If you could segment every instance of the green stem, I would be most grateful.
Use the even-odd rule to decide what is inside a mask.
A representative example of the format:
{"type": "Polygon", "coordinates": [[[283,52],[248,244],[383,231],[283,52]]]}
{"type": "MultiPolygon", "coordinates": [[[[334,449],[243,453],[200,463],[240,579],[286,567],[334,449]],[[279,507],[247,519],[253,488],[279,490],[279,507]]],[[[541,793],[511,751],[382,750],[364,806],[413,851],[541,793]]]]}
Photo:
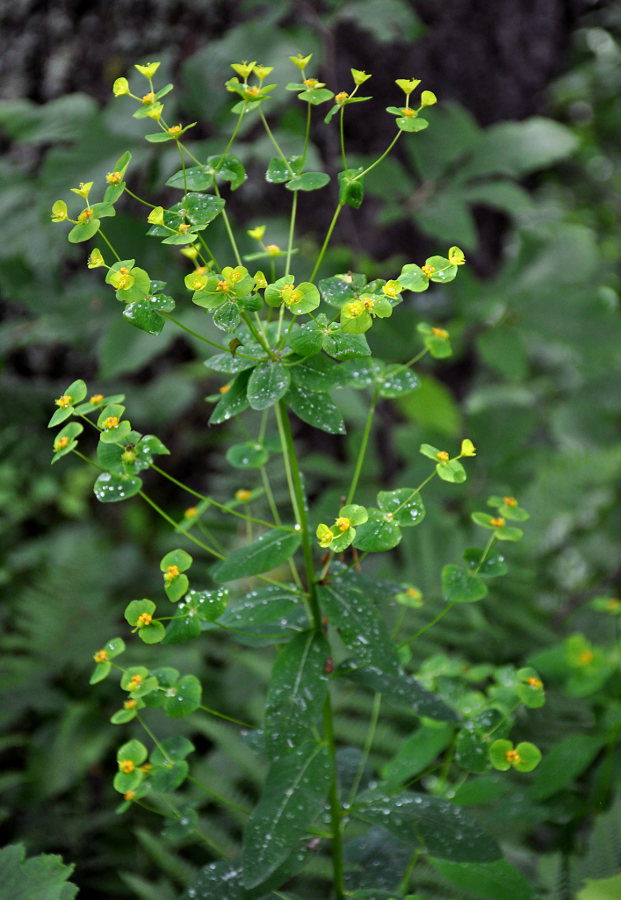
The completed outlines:
{"type": "Polygon", "coordinates": [[[340,142],[342,157],[343,161],[344,171],[347,171],[348,167],[346,158],[344,140],[344,106],[342,106],[340,112],[340,123],[339,121],[340,129],[340,142]]]}
{"type": "Polygon", "coordinates": [[[479,570],[486,560],[491,552],[496,542],[496,537],[494,533],[492,533],[483,551],[480,559],[477,565],[473,571],[473,574],[478,574],[479,570]]]}
{"type": "Polygon", "coordinates": [[[165,311],[160,310],[159,313],[163,317],[194,337],[205,342],[219,350],[228,351],[229,348],[216,342],[212,341],[185,325],[165,311]]]}
{"type": "Polygon", "coordinates": [[[227,715],[202,705],[198,708],[216,717],[241,726],[245,728],[256,729],[258,726],[243,721],[227,715]]]}
{"type": "Polygon", "coordinates": [[[352,180],[356,181],[362,178],[378,165],[382,162],[382,161],[390,152],[402,133],[400,128],[396,135],[382,155],[373,163],[362,172],[355,176],[352,180]]]}
{"type": "Polygon", "coordinates": [[[292,255],[293,243],[297,206],[298,192],[294,190],[293,195],[291,211],[287,253],[285,271],[285,276],[290,275],[291,255],[292,255]]]}
{"type": "Polygon", "coordinates": [[[400,648],[407,645],[419,637],[444,617],[452,608],[455,602],[456,601],[451,601],[434,619],[409,638],[399,644],[397,648],[400,648]]]}
{"type": "Polygon", "coordinates": [[[202,549],[211,554],[219,559],[223,559],[226,557],[209,546],[178,525],[173,519],[142,491],[137,493],[163,518],[172,526],[175,532],[179,532],[202,549]]]}
{"type": "Polygon", "coordinates": [[[140,713],[136,712],[136,717],[139,722],[154,743],[160,752],[168,762],[172,762],[170,757],[162,745],[158,740],[152,731],[146,724],[143,719],[140,715],[140,713]]]}
{"type": "Polygon", "coordinates": [[[323,709],[324,734],[332,760],[334,773],[329,792],[329,798],[332,832],[332,851],[334,900],[343,900],[345,892],[342,833],[341,823],[342,813],[338,792],[338,787],[336,763],[336,749],[333,724],[333,716],[330,696],[328,692],[323,709]]]}
{"type": "Polygon", "coordinates": [[[409,885],[412,873],[414,869],[420,853],[419,848],[416,848],[413,852],[402,880],[401,881],[397,890],[398,895],[405,894],[409,885]]]}
{"type": "Polygon", "coordinates": [[[228,807],[236,810],[247,816],[250,814],[250,811],[225,798],[209,788],[200,781],[192,776],[188,775],[187,780],[194,784],[214,799],[228,807]]]}
{"type": "Polygon", "coordinates": [[[346,505],[352,503],[358,483],[367,449],[378,397],[378,391],[377,387],[374,391],[371,404],[367,418],[363,435],[357,458],[353,476],[347,496],[346,505]]]}
{"type": "MultiPolygon", "coordinates": [[[[284,457],[289,468],[293,489],[292,501],[302,536],[302,544],[308,588],[308,593],[312,614],[314,628],[319,633],[322,628],[322,619],[318,596],[303,489],[286,404],[281,400],[276,408],[278,426],[284,457]]],[[[332,851],[334,882],[334,900],[344,900],[344,874],[341,823],[341,810],[338,792],[336,761],[336,750],[330,694],[327,695],[323,710],[324,737],[332,759],[334,775],[329,793],[332,831],[332,851]]]]}
{"type": "MultiPolygon", "coordinates": [[[[221,215],[224,222],[227,233],[237,264],[241,266],[242,262],[235,238],[225,208],[221,209],[221,215]]],[[[213,189],[217,197],[221,199],[221,195],[214,176],[213,181],[213,189]]]]}
{"type": "Polygon", "coordinates": [[[350,806],[353,801],[358,791],[359,786],[365,770],[375,735],[379,718],[382,696],[380,692],[375,692],[373,702],[369,727],[358,769],[350,790],[348,802],[350,806]]]}
{"type": "Polygon", "coordinates": [[[294,177],[296,173],[292,169],[287,159],[272,133],[261,107],[259,107],[259,114],[267,134],[276,151],[283,161],[291,177],[294,177]]]}
{"type": "Polygon", "coordinates": [[[308,282],[313,283],[316,275],[324,256],[335,226],[343,206],[343,204],[339,202],[337,206],[321,249],[314,268],[308,282]]]}
{"type": "Polygon", "coordinates": [[[281,528],[284,530],[294,531],[295,529],[290,526],[278,526],[265,520],[257,518],[241,513],[236,510],[218,502],[209,497],[198,492],[176,479],[154,464],[151,464],[151,468],[186,492],[215,507],[223,512],[228,513],[249,522],[262,525],[269,528],[281,528]]]}
{"type": "Polygon", "coordinates": [[[218,163],[214,170],[213,175],[216,175],[223,164],[225,156],[227,155],[233,143],[238,131],[245,113],[246,103],[244,103],[244,106],[241,111],[235,127],[230,139],[223,153],[222,154],[218,163]]]}
{"type": "Polygon", "coordinates": [[[106,236],[100,227],[98,233],[103,239],[115,257],[116,257],[117,261],[121,261],[121,258],[112,245],[106,236]]]}

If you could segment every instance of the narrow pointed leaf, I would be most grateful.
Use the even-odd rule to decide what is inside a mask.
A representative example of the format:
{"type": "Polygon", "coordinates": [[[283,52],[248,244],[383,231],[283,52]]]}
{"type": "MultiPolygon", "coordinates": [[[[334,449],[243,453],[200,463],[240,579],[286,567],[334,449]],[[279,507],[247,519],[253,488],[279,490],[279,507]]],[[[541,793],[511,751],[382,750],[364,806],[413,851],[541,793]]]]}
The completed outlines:
{"type": "Polygon", "coordinates": [[[225,559],[213,566],[211,573],[215,581],[220,583],[266,572],[277,567],[288,560],[298,548],[301,542],[301,535],[278,529],[274,529],[262,535],[254,543],[236,549],[225,559]]]}
{"type": "Polygon", "coordinates": [[[247,822],[244,832],[244,844],[242,856],[244,886],[249,889],[260,885],[285,861],[291,850],[306,833],[308,826],[322,810],[332,777],[332,765],[326,745],[309,743],[274,763],[269,772],[259,801],[247,822]]]}

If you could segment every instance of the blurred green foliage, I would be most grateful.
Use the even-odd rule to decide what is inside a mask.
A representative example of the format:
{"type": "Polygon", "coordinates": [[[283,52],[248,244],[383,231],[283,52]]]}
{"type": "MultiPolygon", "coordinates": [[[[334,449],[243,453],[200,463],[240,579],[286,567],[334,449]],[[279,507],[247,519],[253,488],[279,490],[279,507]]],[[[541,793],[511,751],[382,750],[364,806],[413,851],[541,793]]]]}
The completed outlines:
{"type": "MultiPolygon", "coordinates": [[[[346,227],[324,261],[326,272],[363,267],[371,279],[381,263],[365,239],[388,229],[417,226],[422,259],[426,238],[458,243],[477,260],[481,207],[502,213],[503,246],[491,276],[469,267],[450,290],[415,296],[397,331],[388,320],[378,330],[380,355],[406,357],[420,316],[449,328],[455,355],[425,374],[419,391],[395,403],[381,405],[381,438],[372,446],[361,484],[361,502],[372,502],[377,490],[417,477],[422,469],[416,449],[422,440],[443,444],[469,433],[479,450],[472,476],[457,500],[431,502],[426,530],[411,529],[392,561],[375,572],[421,588],[422,607],[407,610],[412,630],[428,623],[441,608],[435,574],[475,533],[469,515],[487,492],[514,494],[532,513],[501,596],[455,610],[414,645],[430,683],[448,695],[470,690],[469,673],[489,661],[508,666],[528,658],[546,680],[548,704],[522,722],[524,739],[537,740],[545,760],[530,779],[496,772],[456,787],[456,802],[476,806],[479,817],[504,842],[507,856],[551,899],[564,900],[584,888],[585,879],[608,879],[621,869],[621,836],[618,833],[621,728],[619,636],[615,608],[589,603],[621,592],[621,324],[618,296],[620,22],[609,16],[575,34],[574,64],[551,88],[550,115],[481,129],[465,108],[446,103],[429,112],[432,127],[367,180],[368,201],[379,217],[362,219],[363,229],[353,242],[346,227]]],[[[202,366],[200,346],[181,339],[168,326],[157,340],[131,327],[85,271],[84,248],[65,244],[65,235],[48,226],[50,207],[79,171],[84,182],[110,170],[121,153],[130,148],[139,191],[148,195],[179,166],[175,150],[156,152],[142,140],[142,124],[120,116],[113,100],[103,108],[81,93],[39,107],[25,100],[0,103],[0,127],[10,141],[10,152],[0,161],[0,289],[5,311],[0,337],[3,358],[0,505],[4,555],[0,690],[3,760],[1,815],[7,837],[27,840],[29,854],[52,850],[79,864],[73,876],[86,896],[172,899],[195,880],[204,858],[183,836],[155,834],[152,817],[135,809],[131,819],[116,819],[109,777],[116,737],[104,722],[119,704],[106,684],[95,693],[88,688],[91,654],[112,633],[117,633],[127,600],[156,583],[157,559],[170,548],[170,537],[142,507],[91,511],[93,478],[69,460],[50,470],[46,426],[50,402],[71,378],[84,376],[103,393],[131,384],[133,420],[147,430],[157,430],[198,486],[228,499],[240,487],[239,474],[219,459],[220,432],[207,430],[202,397],[217,388],[202,366]]],[[[186,59],[176,80],[180,118],[209,120],[193,146],[203,156],[220,149],[218,134],[230,127],[225,95],[219,89],[229,59],[250,57],[258,44],[266,62],[304,49],[321,57],[321,41],[272,20],[252,18],[186,59]]],[[[259,717],[269,666],[251,645],[239,654],[223,648],[214,637],[204,651],[170,649],[170,662],[198,674],[214,705],[245,718],[259,717]]],[[[201,751],[200,779],[241,806],[250,805],[263,774],[255,754],[222,723],[194,716],[182,724],[201,751]]],[[[355,391],[344,392],[342,404],[349,411],[350,433],[343,439],[308,440],[305,462],[320,516],[339,506],[340,466],[357,448],[356,428],[365,415],[355,391]]],[[[145,237],[141,211],[126,204],[123,214],[110,221],[110,238],[129,246],[153,276],[166,279],[171,293],[182,294],[184,260],[172,251],[166,273],[161,268],[158,245],[145,237]]],[[[285,243],[285,219],[270,196],[254,188],[239,203],[241,226],[265,224],[272,243],[285,243]]],[[[425,898],[481,898],[463,874],[424,867],[418,889],[425,898]]],[[[411,738],[414,723],[394,711],[376,732],[373,766],[389,766],[396,747],[411,738]]],[[[344,692],[337,705],[338,738],[364,740],[369,697],[344,692]]],[[[369,26],[379,40],[391,40],[406,4],[345,4],[345,17],[377,8],[369,26]]],[[[186,801],[200,808],[201,830],[233,852],[239,834],[188,787],[186,801]]],[[[403,869],[380,831],[348,851],[364,865],[403,869]]],[[[250,172],[264,169],[272,153],[265,139],[249,126],[236,150],[250,172]]],[[[272,127],[285,150],[298,127],[275,102],[272,127]]],[[[308,896],[324,896],[329,872],[321,855],[312,864],[308,896]]],[[[308,233],[300,250],[310,262],[321,234],[308,233]]],[[[176,493],[165,497],[179,518],[184,504],[176,493]]],[[[330,168],[330,150],[323,145],[310,148],[330,168]]],[[[420,25],[413,15],[405,24],[412,39],[420,25]]],[[[184,312],[184,322],[202,321],[202,313],[184,312]]],[[[578,895],[597,897],[594,881],[578,895]]],[[[397,250],[394,266],[411,260],[397,250]]]]}

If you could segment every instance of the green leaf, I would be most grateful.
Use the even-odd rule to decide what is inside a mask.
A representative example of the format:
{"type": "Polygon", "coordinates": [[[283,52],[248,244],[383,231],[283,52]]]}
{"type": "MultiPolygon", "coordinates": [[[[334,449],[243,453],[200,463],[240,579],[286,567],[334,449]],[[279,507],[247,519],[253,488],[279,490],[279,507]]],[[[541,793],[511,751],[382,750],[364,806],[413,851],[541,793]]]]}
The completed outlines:
{"type": "Polygon", "coordinates": [[[224,626],[244,631],[254,627],[274,622],[288,615],[300,604],[295,594],[275,586],[265,586],[249,592],[238,599],[234,606],[229,606],[218,621],[224,626]]]}
{"type": "Polygon", "coordinates": [[[396,119],[397,126],[403,131],[410,133],[420,132],[426,129],[429,124],[428,120],[419,117],[403,116],[396,119]]]}
{"type": "Polygon", "coordinates": [[[585,886],[577,895],[577,900],[617,900],[621,895],[621,873],[610,877],[594,879],[588,878],[585,879],[585,886]]]}
{"type": "Polygon", "coordinates": [[[137,494],[142,489],[142,480],[138,477],[132,477],[104,472],[98,476],[93,487],[93,491],[98,500],[105,503],[123,501],[137,494]]]}
{"type": "Polygon", "coordinates": [[[382,367],[381,371],[376,379],[379,389],[380,396],[387,398],[393,398],[400,397],[413,391],[419,386],[420,382],[418,376],[411,370],[398,365],[387,365],[382,367]]]}
{"type": "Polygon", "coordinates": [[[239,414],[249,407],[247,392],[248,383],[251,371],[247,369],[239,373],[231,383],[228,391],[224,393],[211,414],[209,421],[210,425],[222,423],[239,414]]]}
{"type": "Polygon", "coordinates": [[[604,743],[604,736],[576,735],[570,735],[551,748],[546,754],[538,768],[534,778],[534,782],[529,792],[533,800],[540,802],[545,800],[568,787],[592,762],[604,743]]]}
{"type": "Polygon", "coordinates": [[[379,492],[377,498],[379,508],[386,513],[392,513],[394,522],[401,527],[408,527],[417,525],[423,520],[426,511],[420,494],[409,488],[402,488],[391,491],[379,492]]]}
{"type": "Polygon", "coordinates": [[[404,289],[415,292],[421,292],[427,290],[429,286],[429,279],[418,265],[414,264],[405,264],[397,279],[404,289]]]}
{"type": "Polygon", "coordinates": [[[323,350],[330,356],[340,361],[363,357],[370,356],[371,352],[368,343],[364,334],[349,334],[339,330],[323,336],[323,350]]]}
{"type": "Polygon", "coordinates": [[[355,169],[348,169],[338,173],[339,193],[339,203],[349,205],[356,209],[360,207],[364,197],[364,178],[353,179],[357,176],[360,176],[364,170],[363,166],[355,169]]]}
{"type": "Polygon", "coordinates": [[[295,191],[312,191],[320,189],[326,186],[330,180],[329,174],[318,172],[306,172],[289,180],[285,185],[288,190],[295,191]]]}
{"type": "Polygon", "coordinates": [[[163,641],[164,645],[178,644],[188,642],[198,637],[201,633],[201,622],[194,612],[188,613],[187,615],[180,612],[167,624],[163,641]]]}
{"type": "Polygon", "coordinates": [[[311,425],[328,433],[339,434],[345,434],[345,424],[341,413],[334,403],[323,393],[318,393],[311,390],[305,390],[300,386],[293,384],[285,397],[286,403],[299,418],[311,425]]]}
{"type": "Polygon", "coordinates": [[[167,716],[174,718],[179,718],[187,715],[195,711],[201,704],[202,692],[202,688],[198,679],[192,675],[185,675],[172,687],[167,689],[166,696],[162,707],[167,716]]]}
{"type": "Polygon", "coordinates": [[[449,564],[442,569],[442,587],[445,600],[449,603],[469,603],[476,602],[484,598],[488,592],[487,585],[477,576],[460,566],[449,564]]]}
{"type": "Polygon", "coordinates": [[[271,759],[281,758],[306,739],[319,718],[328,687],[328,677],[325,671],[326,662],[330,654],[330,648],[322,633],[307,632],[299,635],[281,650],[274,665],[268,689],[265,714],[265,734],[266,746],[271,759]]]}
{"type": "Polygon", "coordinates": [[[385,513],[380,510],[370,508],[368,520],[357,528],[353,546],[360,550],[378,552],[392,549],[400,543],[402,535],[399,527],[393,519],[391,513],[385,513]]]}
{"type": "Polygon", "coordinates": [[[381,768],[381,778],[389,784],[389,789],[412,778],[430,766],[437,757],[441,753],[450,745],[454,732],[453,727],[447,724],[422,726],[403,742],[395,756],[381,768]]]}
{"type": "Polygon", "coordinates": [[[373,666],[359,668],[351,671],[345,670],[343,674],[350,680],[382,694],[386,700],[394,705],[408,708],[414,711],[418,715],[445,722],[454,722],[459,718],[454,710],[449,707],[435,694],[424,687],[417,681],[408,677],[402,672],[397,673],[391,672],[387,673],[380,671],[373,666]]]}
{"type": "Polygon", "coordinates": [[[189,772],[189,766],[185,761],[181,760],[171,764],[167,763],[164,768],[154,770],[150,775],[151,789],[159,793],[173,793],[186,779],[189,772]]]}
{"type": "Polygon", "coordinates": [[[287,336],[286,343],[296,353],[303,357],[315,355],[321,351],[324,336],[321,329],[312,321],[303,324],[302,326],[294,326],[287,336]]]}
{"type": "MultiPolygon", "coordinates": [[[[239,857],[208,864],[202,868],[198,877],[181,896],[180,900],[251,900],[274,900],[275,895],[271,892],[279,887],[298,870],[302,868],[305,860],[305,854],[295,853],[264,882],[254,889],[246,890],[243,886],[241,861],[239,857]]],[[[288,898],[295,899],[289,893],[288,898]]]]}
{"type": "Polygon", "coordinates": [[[74,865],[64,866],[61,855],[41,854],[27,859],[24,845],[20,843],[6,846],[0,849],[0,884],[2,893],[7,900],[72,900],[78,893],[78,887],[67,882],[74,869],[74,865]]]}
{"type": "Polygon", "coordinates": [[[127,307],[123,310],[123,316],[133,325],[137,328],[149,334],[155,335],[160,334],[165,324],[165,320],[153,307],[149,298],[129,303],[127,307]]]}
{"type": "Polygon", "coordinates": [[[357,802],[365,804],[353,813],[355,817],[386,828],[401,839],[416,845],[422,842],[431,856],[458,862],[489,862],[501,858],[501,851],[490,833],[484,830],[472,816],[445,799],[425,794],[403,792],[396,795],[374,799],[368,803],[364,803],[365,795],[358,796],[357,802]]]}
{"type": "Polygon", "coordinates": [[[260,884],[285,861],[290,851],[307,831],[308,827],[323,809],[325,798],[332,779],[332,765],[326,745],[309,743],[298,748],[272,765],[257,805],[249,817],[244,830],[244,842],[242,856],[244,885],[248,890],[260,884]]]}
{"type": "Polygon", "coordinates": [[[333,306],[340,309],[344,303],[354,299],[356,297],[356,293],[362,289],[366,283],[366,278],[363,274],[353,273],[346,273],[323,279],[319,282],[319,288],[324,301],[333,306]]]}
{"type": "Polygon", "coordinates": [[[533,889],[520,872],[503,859],[486,862],[462,862],[445,859],[433,858],[433,853],[429,863],[448,881],[456,885],[459,889],[469,891],[482,900],[537,900],[539,894],[533,889]]]}
{"type": "Polygon", "coordinates": [[[373,603],[362,590],[349,583],[344,576],[332,580],[329,585],[319,585],[319,592],[321,605],[328,617],[332,627],[338,629],[340,638],[360,663],[374,667],[379,673],[397,675],[401,674],[397,653],[386,626],[380,614],[373,603]]]}
{"type": "Polygon", "coordinates": [[[297,175],[302,167],[303,161],[302,157],[298,156],[287,157],[288,168],[283,159],[279,157],[272,158],[265,175],[265,180],[270,183],[283,183],[291,179],[291,170],[297,175]]]}
{"type": "Polygon", "coordinates": [[[460,766],[472,772],[481,773],[489,771],[491,767],[489,755],[489,748],[496,739],[506,737],[510,730],[510,724],[497,709],[492,708],[482,711],[476,715],[462,727],[457,736],[455,747],[456,759],[460,766]]]}
{"type": "Polygon", "coordinates": [[[90,239],[98,232],[100,225],[100,219],[94,218],[89,222],[81,223],[74,226],[69,232],[67,238],[70,243],[76,243],[83,242],[90,239]]]}
{"type": "MultiPolygon", "coordinates": [[[[478,575],[484,577],[497,577],[506,574],[507,570],[507,566],[504,557],[499,550],[495,550],[488,554],[484,562],[478,569],[478,575]]],[[[466,549],[462,555],[470,570],[475,569],[478,565],[483,556],[484,548],[474,547],[466,549]]]]}
{"type": "Polygon", "coordinates": [[[176,566],[179,570],[181,572],[187,571],[191,566],[193,562],[193,559],[189,553],[182,549],[176,549],[166,553],[164,557],[160,560],[160,569],[163,573],[171,566],[176,566]]]}
{"type": "Polygon", "coordinates": [[[236,468],[244,469],[251,468],[259,468],[267,462],[269,458],[269,451],[261,444],[255,441],[249,441],[233,445],[226,451],[226,458],[229,463],[236,468]]]}
{"type": "Polygon", "coordinates": [[[452,483],[462,483],[466,480],[467,476],[466,472],[462,464],[457,459],[452,459],[446,462],[442,461],[436,465],[436,472],[440,478],[444,481],[452,483]]]}
{"type": "Polygon", "coordinates": [[[291,366],[291,373],[294,384],[304,391],[328,392],[338,387],[342,387],[350,378],[350,370],[343,365],[337,363],[325,356],[317,356],[302,361],[289,357],[290,361],[296,364],[291,366]]]}
{"type": "Polygon", "coordinates": [[[250,544],[239,548],[231,552],[228,557],[212,567],[211,574],[215,581],[220,583],[234,580],[266,572],[278,567],[289,559],[299,547],[301,542],[301,535],[278,529],[272,529],[250,544]]]}
{"type": "Polygon", "coordinates": [[[251,372],[247,389],[249,403],[253,409],[262,410],[274,405],[278,400],[284,396],[290,386],[290,375],[288,369],[280,362],[266,361],[257,365],[251,372]]]}

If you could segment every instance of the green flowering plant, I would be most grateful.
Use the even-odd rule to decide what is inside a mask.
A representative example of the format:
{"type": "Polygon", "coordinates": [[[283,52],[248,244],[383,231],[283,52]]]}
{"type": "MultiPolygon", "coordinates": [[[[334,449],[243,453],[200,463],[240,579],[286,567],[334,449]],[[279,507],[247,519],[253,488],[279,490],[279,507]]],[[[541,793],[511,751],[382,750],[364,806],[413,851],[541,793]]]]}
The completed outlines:
{"type": "Polygon", "coordinates": [[[546,695],[537,672],[529,667],[499,674],[486,665],[465,676],[463,664],[448,657],[415,664],[411,646],[456,604],[477,604],[489,595],[489,582],[507,571],[497,542],[520,540],[522,529],[506,523],[529,518],[513,497],[491,497],[494,514],[474,512],[473,521],[490,532],[486,545],[465,548],[462,564],[446,563],[436,580],[443,610],[418,631],[408,627],[408,611],[426,603],[416,586],[379,580],[373,574],[373,555],[395,549],[426,516],[424,489],[435,477],[451,486],[465,483],[476,446],[466,437],[455,455],[424,442],[419,451],[427,462],[420,484],[376,492],[375,506],[360,503],[360,482],[378,403],[410,394],[420,386],[415,367],[425,356],[440,360],[451,355],[450,333],[441,325],[419,322],[408,360],[396,361],[374,357],[369,339],[414,294],[453,281],[466,260],[458,246],[370,281],[364,272],[324,273],[322,265],[342,209],[364,202],[364,179],[398,143],[431,124],[421,113],[437,101],[428,89],[413,103],[418,79],[397,79],[405,105],[389,107],[397,128],[385,151],[365,169],[349,166],[342,125],[348,105],[372,100],[356,93],[372,76],[352,68],[352,91],[333,91],[307,70],[312,56],[290,57],[300,76],[285,87],[306,112],[306,127],[299,155],[285,156],[264,113],[278,86],[266,82],[273,68],[246,61],[231,64],[235,74],[225,82],[236,121],[224,152],[203,159],[185,142],[195,124],[168,123],[164,101],[173,85],[154,86],[159,62],[135,66],[148,90],[134,94],[126,77],[114,82],[113,95],[135,101],[134,118],[152,120],[158,130],[145,136],[150,143],[174,142],[182,165],[165,183],[182,197],[166,209],[136,196],[127,184],[130,153],[123,154],[107,177],[102,200],[91,204],[92,182],[71,189],[85,204],[71,215],[64,199],[53,204],[52,222],[70,222],[69,242],[101,241],[88,255],[88,268],[100,268],[128,323],[155,337],[166,326],[181,328],[203,342],[210,353],[204,364],[222,380],[208,422],[215,427],[243,417],[247,440],[229,445],[224,459],[254,484],[220,500],[192,489],[158,464],[170,451],[156,435],[139,433],[126,415],[125,395],[89,394],[84,380],[74,381],[58,399],[49,426],[63,426],[54,441],[52,463],[72,452],[98,470],[93,493],[104,504],[139,498],[174,529],[180,543],[160,559],[163,597],[131,599],[123,612],[130,633],[144,644],[167,646],[199,641],[206,631],[276,649],[262,723],[247,723],[203,704],[203,686],[194,675],[171,666],[122,665],[125,639],[114,636],[94,653],[93,685],[118,672],[125,699],[110,720],[116,725],[134,723],[144,729],[154,749],[133,738],[119,747],[113,786],[122,797],[119,813],[146,800],[165,810],[174,836],[205,841],[211,858],[190,896],[218,896],[224,883],[239,897],[288,896],[279,890],[304,874],[310,840],[329,851],[333,898],[405,897],[417,879],[416,861],[423,855],[450,879],[445,860],[483,868],[501,896],[507,879],[530,897],[528,882],[505,861],[493,837],[453,800],[456,788],[472,775],[498,770],[532,771],[541,757],[534,744],[507,740],[519,709],[541,707],[546,695]],[[180,719],[195,713],[220,718],[233,729],[250,729],[244,739],[266,764],[267,775],[255,808],[248,811],[191,776],[187,759],[197,748],[187,737],[157,738],[157,715],[180,719]],[[368,409],[353,468],[329,524],[319,521],[309,497],[290,417],[328,434],[344,435],[347,417],[332,396],[344,387],[366,392],[368,409]],[[258,120],[277,154],[268,162],[265,179],[291,193],[287,246],[266,243],[264,225],[246,230],[260,250],[243,255],[230,218],[233,195],[248,178],[242,160],[232,152],[237,134],[251,116],[258,120]],[[293,272],[300,196],[327,187],[332,174],[306,168],[314,107],[333,101],[323,124],[338,122],[343,169],[336,174],[337,205],[311,269],[293,272]],[[188,295],[178,299],[110,241],[102,224],[128,196],[148,206],[147,235],[169,248],[179,248],[192,268],[183,281],[188,295]],[[381,827],[407,846],[409,858],[389,892],[360,876],[354,850],[360,829],[381,827]],[[335,702],[344,687],[374,692],[373,713],[352,774],[347,776],[335,733],[335,702]],[[405,741],[370,785],[366,773],[383,698],[419,718],[417,741],[405,741]],[[183,789],[188,779],[244,823],[235,860],[201,828],[197,811],[184,805],[183,789]],[[179,522],[145,491],[143,475],[149,471],[168,481],[195,502],[179,522]],[[209,535],[200,526],[207,510],[246,524],[245,541],[209,535]],[[279,508],[266,463],[277,456],[288,501],[279,508]],[[216,259],[208,230],[222,227],[230,247],[228,259],[216,259]],[[409,789],[428,766],[444,774],[422,792],[409,789]],[[204,311],[205,330],[198,332],[183,321],[185,307],[204,311]],[[208,587],[187,548],[192,546],[211,562],[208,587]],[[99,440],[94,454],[80,443],[86,422],[99,440]],[[391,634],[386,619],[386,600],[401,608],[391,634]]]}

